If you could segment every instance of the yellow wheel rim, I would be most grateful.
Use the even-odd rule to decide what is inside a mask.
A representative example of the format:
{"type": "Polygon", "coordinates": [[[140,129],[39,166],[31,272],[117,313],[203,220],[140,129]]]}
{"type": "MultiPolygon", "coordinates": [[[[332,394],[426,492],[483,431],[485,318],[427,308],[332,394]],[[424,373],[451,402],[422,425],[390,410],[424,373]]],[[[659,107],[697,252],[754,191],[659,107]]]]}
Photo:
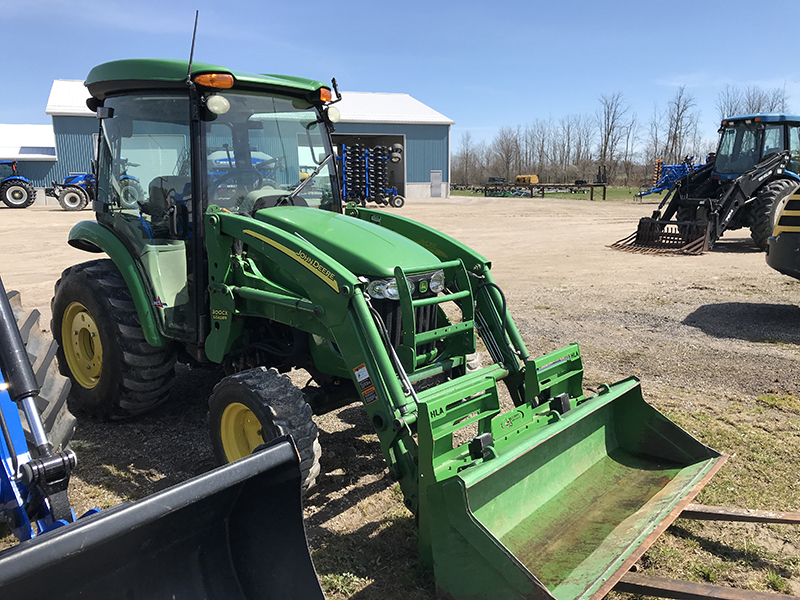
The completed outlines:
{"type": "Polygon", "coordinates": [[[262,426],[258,418],[248,407],[241,403],[235,402],[227,406],[222,413],[220,425],[220,433],[222,445],[229,463],[250,455],[254,449],[265,441],[262,434],[262,426]]]}
{"type": "Polygon", "coordinates": [[[86,307],[78,302],[72,302],[63,313],[61,336],[64,354],[70,370],[76,382],[86,389],[92,389],[98,384],[102,369],[102,358],[103,352],[96,323],[86,307]]]}

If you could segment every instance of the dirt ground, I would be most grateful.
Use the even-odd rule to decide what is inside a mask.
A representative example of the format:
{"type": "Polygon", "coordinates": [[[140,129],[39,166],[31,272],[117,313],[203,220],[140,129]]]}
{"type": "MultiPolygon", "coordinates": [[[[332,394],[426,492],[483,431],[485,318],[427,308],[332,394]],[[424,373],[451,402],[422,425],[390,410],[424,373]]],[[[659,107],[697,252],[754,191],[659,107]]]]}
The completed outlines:
{"type": "MultiPolygon", "coordinates": [[[[537,199],[454,198],[407,202],[401,214],[428,224],[468,244],[492,260],[494,276],[507,296],[509,309],[533,355],[542,354],[575,341],[581,345],[587,389],[632,375],[641,378],[646,399],[660,408],[680,412],[699,411],[720,419],[737,406],[752,406],[762,394],[791,395],[800,391],[800,283],[771,270],[749,242],[748,230],[729,232],[713,251],[699,257],[638,255],[616,251],[605,246],[633,231],[640,216],[648,216],[656,206],[648,203],[537,199]]],[[[318,568],[332,598],[427,598],[433,594],[431,579],[413,558],[414,533],[380,456],[379,446],[359,406],[353,405],[320,419],[323,473],[316,490],[306,500],[307,529],[318,568]]],[[[79,415],[79,428],[74,445],[81,463],[73,484],[73,501],[80,510],[99,505],[108,506],[126,497],[135,499],[208,469],[213,465],[205,429],[205,400],[216,380],[212,374],[198,374],[181,367],[171,400],[155,413],[124,422],[103,424],[79,415]]],[[[41,326],[49,328],[52,287],[64,267],[96,257],[67,246],[67,232],[76,221],[93,218],[92,212],[68,213],[56,207],[34,207],[24,210],[0,209],[0,273],[7,289],[20,289],[24,305],[42,310],[41,326]]],[[[800,510],[800,506],[784,506],[780,497],[764,497],[757,508],[800,510]]],[[[790,429],[780,434],[797,449],[800,432],[790,429]]],[[[785,550],[800,558],[796,546],[783,544],[785,550]]],[[[781,544],[768,534],[766,544],[781,544]]]]}

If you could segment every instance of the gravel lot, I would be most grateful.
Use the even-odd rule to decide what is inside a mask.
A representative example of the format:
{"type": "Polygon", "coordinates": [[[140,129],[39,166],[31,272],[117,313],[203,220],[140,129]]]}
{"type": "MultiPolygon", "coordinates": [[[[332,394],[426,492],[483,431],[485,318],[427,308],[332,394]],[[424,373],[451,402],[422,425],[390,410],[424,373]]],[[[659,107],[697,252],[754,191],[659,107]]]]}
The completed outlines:
{"type": "MultiPolygon", "coordinates": [[[[575,341],[581,345],[588,389],[632,375],[641,378],[646,399],[660,407],[724,414],[729,403],[753,405],[760,394],[800,394],[800,283],[772,271],[750,243],[747,230],[729,232],[713,251],[700,257],[636,255],[605,247],[634,230],[639,217],[651,214],[654,205],[629,202],[593,202],[582,200],[455,198],[410,202],[400,211],[467,243],[492,260],[495,277],[507,296],[509,307],[532,353],[541,354],[575,341]]],[[[205,428],[205,399],[216,380],[210,373],[199,376],[181,368],[171,400],[154,414],[119,423],[102,424],[80,416],[76,448],[81,462],[73,486],[73,502],[80,508],[113,504],[126,497],[138,498],[212,467],[205,428]]],[[[351,406],[320,419],[323,466],[318,488],[305,502],[308,528],[317,563],[326,563],[325,546],[334,533],[346,533],[363,545],[365,553],[398,544],[376,546],[389,503],[401,508],[394,495],[376,442],[359,407],[351,406]]],[[[66,234],[76,221],[93,218],[92,212],[67,213],[56,207],[34,207],[24,210],[0,209],[0,271],[7,289],[20,289],[24,305],[41,309],[43,328],[49,326],[52,286],[64,267],[96,257],[68,247],[66,234]]],[[[365,585],[356,585],[356,598],[402,598],[391,593],[399,569],[418,569],[413,563],[386,565],[391,557],[372,556],[353,572],[365,585]]],[[[400,528],[401,545],[413,547],[412,533],[400,528]]],[[[421,575],[420,599],[430,593],[430,581],[421,575]]]]}

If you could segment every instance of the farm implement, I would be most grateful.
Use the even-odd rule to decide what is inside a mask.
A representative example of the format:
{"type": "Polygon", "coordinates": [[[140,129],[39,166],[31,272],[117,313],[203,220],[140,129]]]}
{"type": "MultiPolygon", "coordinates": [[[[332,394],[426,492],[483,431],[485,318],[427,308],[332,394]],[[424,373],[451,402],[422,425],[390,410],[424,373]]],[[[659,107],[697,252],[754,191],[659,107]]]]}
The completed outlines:
{"type": "Polygon", "coordinates": [[[669,191],[651,217],[641,219],[635,232],[609,246],[616,249],[642,253],[665,253],[700,254],[711,249],[727,230],[749,227],[754,244],[763,251],[775,225],[779,208],[800,184],[798,148],[790,147],[789,140],[796,139],[800,130],[800,117],[767,114],[727,118],[722,122],[718,149],[712,160],[700,168],[691,170],[673,182],[669,191]]]}
{"type": "Polygon", "coordinates": [[[362,144],[357,143],[352,145],[342,145],[342,155],[339,159],[342,167],[342,194],[345,202],[353,202],[364,206],[369,202],[400,208],[405,204],[405,199],[398,195],[397,187],[390,185],[387,163],[391,162],[396,163],[402,160],[402,145],[396,144],[390,147],[382,146],[367,148],[362,144]]]}
{"type": "Polygon", "coordinates": [[[323,598],[308,551],[302,521],[298,456],[289,437],[275,438],[252,456],[180,484],[138,502],[118,505],[104,511],[91,510],[77,519],[66,494],[71,474],[77,464],[75,453],[65,448],[74,428],[74,420],[62,403],[69,381],[47,370],[53,356],[30,329],[38,315],[22,311],[17,292],[7,294],[0,280],[0,513],[20,544],[0,552],[0,597],[21,600],[87,600],[193,598],[252,600],[263,598],[265,592],[280,598],[323,598]],[[15,314],[33,315],[33,321],[25,319],[20,330],[15,314]],[[59,412],[51,418],[42,418],[42,405],[46,415],[59,412]],[[267,538],[281,541],[272,545],[267,538]]]}
{"type": "Polygon", "coordinates": [[[653,179],[653,184],[651,188],[640,192],[635,196],[640,197],[652,194],[659,193],[672,188],[679,179],[686,177],[703,166],[692,164],[693,157],[687,156],[683,163],[672,165],[664,165],[662,159],[657,159],[655,163],[653,179]]]}

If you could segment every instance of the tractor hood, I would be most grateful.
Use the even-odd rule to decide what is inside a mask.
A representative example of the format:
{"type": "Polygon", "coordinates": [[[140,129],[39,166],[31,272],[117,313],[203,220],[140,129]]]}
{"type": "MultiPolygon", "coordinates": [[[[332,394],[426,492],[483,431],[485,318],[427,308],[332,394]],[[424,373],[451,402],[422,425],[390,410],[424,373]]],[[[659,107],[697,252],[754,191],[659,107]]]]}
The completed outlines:
{"type": "Polygon", "coordinates": [[[357,275],[376,277],[393,277],[396,265],[406,269],[437,265],[441,260],[417,243],[392,231],[375,224],[339,214],[312,208],[286,206],[257,211],[255,218],[292,234],[299,235],[357,275]]]}

